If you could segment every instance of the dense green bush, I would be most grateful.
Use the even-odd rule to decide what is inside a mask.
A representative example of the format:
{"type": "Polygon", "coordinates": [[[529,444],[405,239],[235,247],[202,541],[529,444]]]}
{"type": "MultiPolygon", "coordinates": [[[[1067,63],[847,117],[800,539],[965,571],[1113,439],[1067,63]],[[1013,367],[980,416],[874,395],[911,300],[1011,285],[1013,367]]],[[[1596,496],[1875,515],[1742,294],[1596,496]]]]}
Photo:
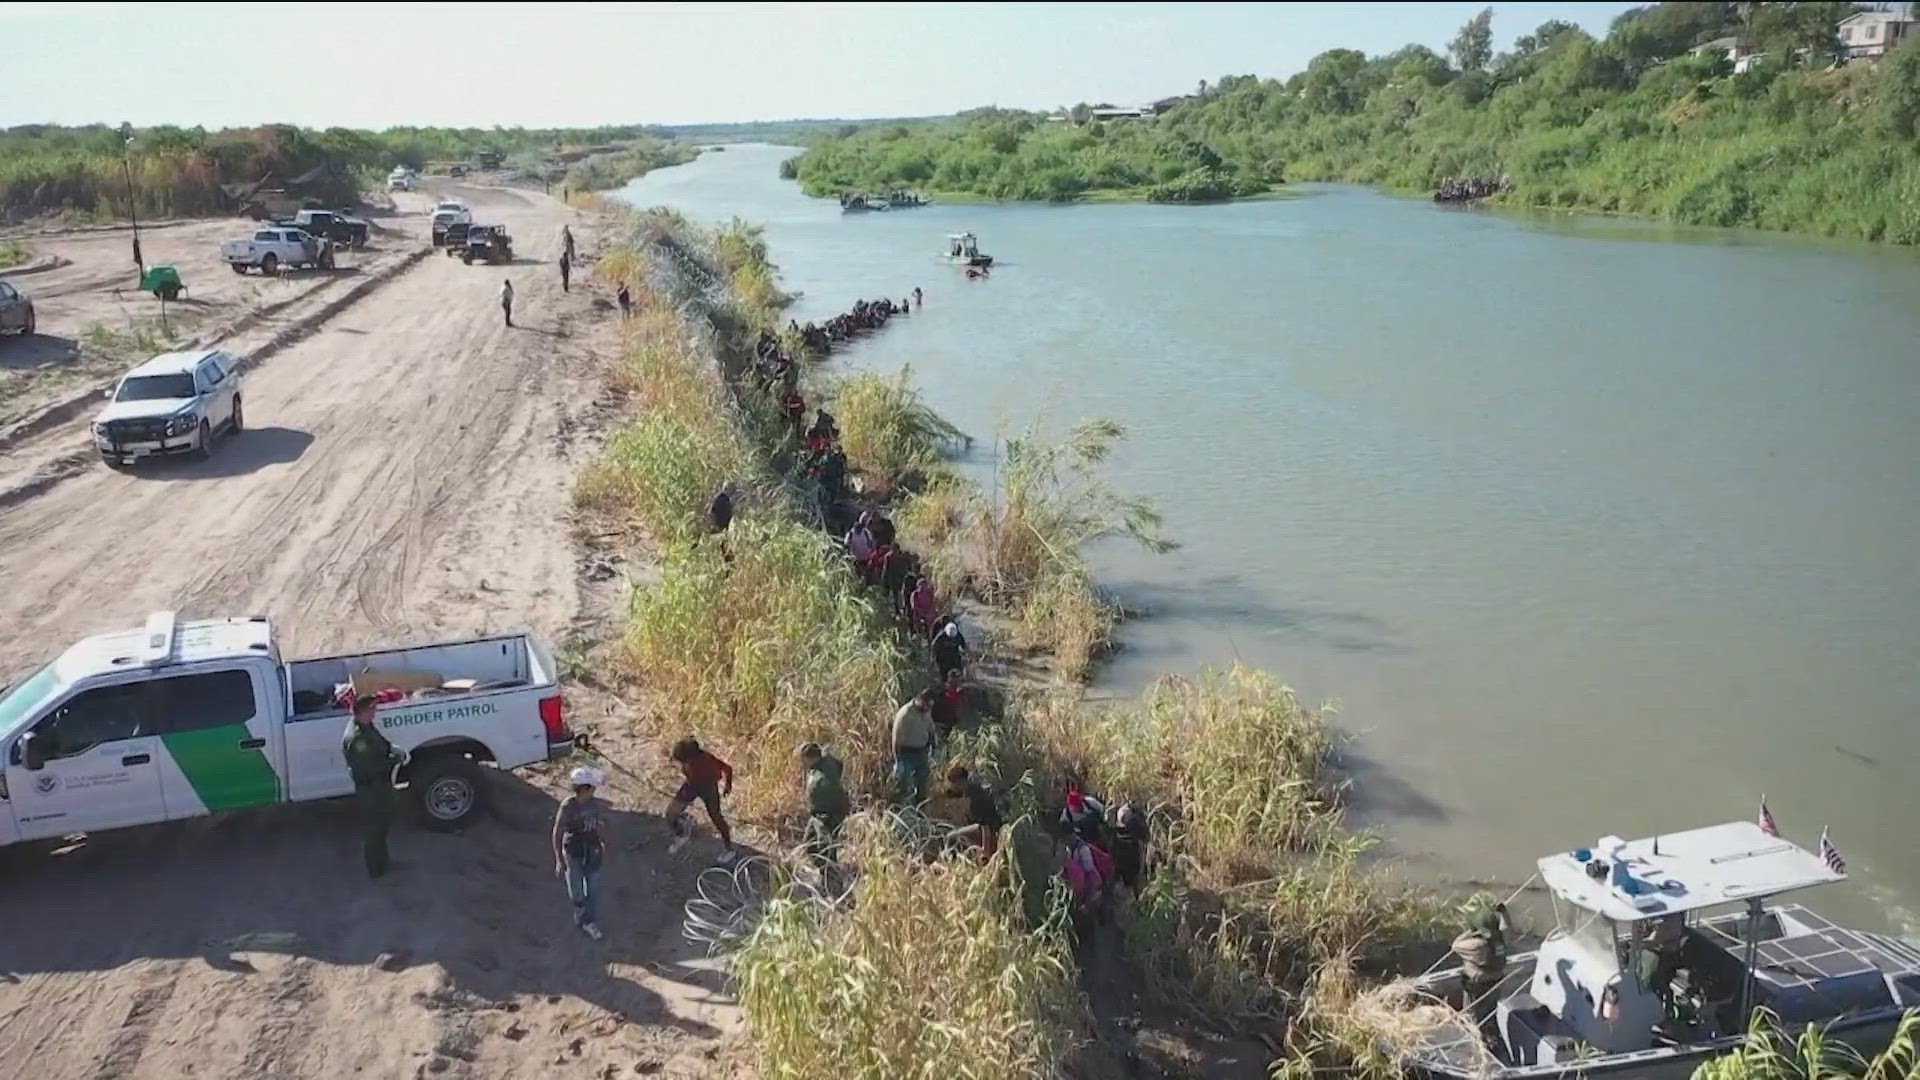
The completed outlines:
{"type": "MultiPolygon", "coordinates": [[[[1412,191],[1430,191],[1448,178],[1507,176],[1513,184],[1504,202],[1655,216],[1687,223],[1766,228],[1905,243],[1920,242],[1920,48],[1911,42],[1878,65],[1832,66],[1832,26],[1849,4],[1662,3],[1625,12],[1603,40],[1557,20],[1517,39],[1514,50],[1464,72],[1424,45],[1372,58],[1352,50],[1331,50],[1285,82],[1248,76],[1224,77],[1154,118],[1069,123],[1030,113],[983,110],[948,121],[839,134],[819,140],[788,169],[811,195],[898,185],[994,199],[1064,200],[1097,194],[1167,201],[1208,201],[1256,194],[1285,179],[1353,181],[1412,191]],[[1722,56],[1691,57],[1686,49],[1716,37],[1744,35],[1766,53],[1759,65],[1738,75],[1722,56]]],[[[1092,108],[1078,105],[1064,114],[1085,122],[1092,108]]]]}

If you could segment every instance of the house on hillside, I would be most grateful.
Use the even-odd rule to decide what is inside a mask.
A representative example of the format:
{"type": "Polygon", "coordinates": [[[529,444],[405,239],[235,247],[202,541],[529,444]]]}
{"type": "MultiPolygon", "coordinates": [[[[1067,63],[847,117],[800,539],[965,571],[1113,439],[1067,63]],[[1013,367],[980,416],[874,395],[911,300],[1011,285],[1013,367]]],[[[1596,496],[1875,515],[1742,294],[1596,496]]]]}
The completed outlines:
{"type": "Polygon", "coordinates": [[[1839,22],[1837,29],[1844,61],[1876,60],[1884,56],[1914,32],[1917,21],[1900,11],[1861,11],[1839,22]]]}
{"type": "Polygon", "coordinates": [[[1192,95],[1177,95],[1153,101],[1145,110],[1152,115],[1160,115],[1185,102],[1192,99],[1192,95]]]}
{"type": "Polygon", "coordinates": [[[1705,42],[1688,50],[1693,56],[1722,56],[1731,64],[1735,73],[1742,73],[1751,69],[1764,55],[1754,43],[1735,36],[1725,36],[1705,42]]]}
{"type": "Polygon", "coordinates": [[[1097,108],[1091,111],[1091,119],[1101,121],[1109,121],[1125,119],[1140,119],[1152,115],[1150,108],[1138,107],[1110,107],[1108,108],[1097,108]]]}

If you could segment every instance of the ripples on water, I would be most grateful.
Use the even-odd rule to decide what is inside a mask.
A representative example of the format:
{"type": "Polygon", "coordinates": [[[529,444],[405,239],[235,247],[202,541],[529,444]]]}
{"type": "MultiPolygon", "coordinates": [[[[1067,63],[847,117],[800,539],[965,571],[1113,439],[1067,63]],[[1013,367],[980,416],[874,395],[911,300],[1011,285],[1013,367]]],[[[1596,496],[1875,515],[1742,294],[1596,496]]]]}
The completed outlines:
{"type": "Polygon", "coordinates": [[[1353,732],[1357,816],[1387,825],[1415,872],[1522,879],[1538,855],[1610,834],[1641,835],[1752,815],[1763,790],[1789,836],[1810,846],[1826,823],[1849,857],[1855,882],[1816,899],[1826,911],[1872,925],[1901,924],[1920,887],[1914,718],[1920,687],[1920,382],[1914,369],[1920,261],[1905,251],[1574,218],[1520,219],[1331,187],[1304,198],[1218,207],[962,206],[851,216],[776,179],[777,148],[736,147],[634,184],[632,201],[674,205],[697,217],[762,220],[802,322],[844,309],[855,299],[927,290],[928,307],[859,345],[849,362],[888,370],[911,363],[931,402],[983,441],[971,465],[985,471],[995,430],[1104,414],[1132,427],[1115,479],[1157,498],[1184,550],[1156,558],[1117,548],[1098,553],[1104,581],[1153,616],[1126,627],[1124,651],[1102,680],[1130,690],[1160,673],[1240,660],[1278,672],[1311,697],[1336,697],[1353,732]],[[990,281],[969,283],[934,259],[944,233],[965,228],[1001,261],[990,281]]]}

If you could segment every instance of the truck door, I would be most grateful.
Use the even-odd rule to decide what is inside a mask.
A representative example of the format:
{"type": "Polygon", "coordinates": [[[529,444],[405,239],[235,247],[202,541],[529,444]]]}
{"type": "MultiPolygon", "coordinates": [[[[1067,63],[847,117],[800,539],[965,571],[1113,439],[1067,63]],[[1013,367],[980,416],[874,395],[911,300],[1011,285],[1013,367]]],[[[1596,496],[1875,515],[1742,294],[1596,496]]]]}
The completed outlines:
{"type": "Polygon", "coordinates": [[[158,759],[161,752],[147,710],[150,682],[131,682],[85,689],[54,706],[31,730],[36,755],[43,758],[38,769],[30,769],[20,740],[16,740],[6,762],[7,787],[23,839],[54,837],[166,820],[158,759]]]}
{"type": "Polygon", "coordinates": [[[343,743],[351,715],[343,711],[331,711],[317,715],[291,716],[285,726],[286,752],[289,800],[297,802],[342,796],[353,793],[353,782],[344,760],[343,743]]]}
{"type": "Polygon", "coordinates": [[[195,374],[196,390],[205,403],[203,414],[215,430],[225,425],[230,417],[230,406],[226,395],[220,392],[223,376],[217,364],[210,360],[201,363],[195,374]]]}
{"type": "Polygon", "coordinates": [[[282,731],[274,698],[278,681],[263,686],[260,673],[245,666],[180,675],[156,681],[161,690],[153,696],[157,730],[162,751],[159,773],[170,819],[176,819],[273,804],[284,794],[276,764],[283,760],[282,731]]]}

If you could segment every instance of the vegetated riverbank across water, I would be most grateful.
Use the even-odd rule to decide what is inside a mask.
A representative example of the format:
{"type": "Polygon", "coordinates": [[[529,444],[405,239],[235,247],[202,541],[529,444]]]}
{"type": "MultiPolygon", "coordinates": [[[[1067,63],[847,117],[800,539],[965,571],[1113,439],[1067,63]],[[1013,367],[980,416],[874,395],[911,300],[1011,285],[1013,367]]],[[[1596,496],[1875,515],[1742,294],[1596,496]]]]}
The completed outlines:
{"type": "MultiPolygon", "coordinates": [[[[1417,871],[1459,878],[1524,878],[1538,855],[1607,833],[1630,836],[1749,815],[1763,790],[1789,836],[1808,844],[1829,824],[1856,878],[1817,903],[1847,921],[1912,929],[1920,902],[1920,853],[1909,839],[1920,753],[1909,733],[1920,685],[1920,428],[1920,380],[1911,361],[1920,260],[1902,250],[1559,217],[1540,223],[1332,188],[1302,199],[1217,206],[946,207],[850,216],[776,178],[784,148],[742,146],[645,177],[622,193],[631,202],[762,222],[801,322],[920,285],[928,307],[850,350],[849,363],[889,370],[910,362],[931,403],[979,438],[1044,412],[1062,425],[1092,414],[1123,420],[1134,432],[1113,466],[1122,485],[1157,498],[1184,550],[1168,557],[1105,552],[1103,580],[1153,617],[1130,624],[1104,680],[1126,690],[1158,672],[1240,660],[1282,674],[1309,695],[1338,697],[1355,733],[1355,803],[1417,871]],[[972,229],[998,261],[992,279],[970,284],[934,259],[944,232],[972,229]]],[[[973,465],[992,468],[987,437],[973,465]]]]}

